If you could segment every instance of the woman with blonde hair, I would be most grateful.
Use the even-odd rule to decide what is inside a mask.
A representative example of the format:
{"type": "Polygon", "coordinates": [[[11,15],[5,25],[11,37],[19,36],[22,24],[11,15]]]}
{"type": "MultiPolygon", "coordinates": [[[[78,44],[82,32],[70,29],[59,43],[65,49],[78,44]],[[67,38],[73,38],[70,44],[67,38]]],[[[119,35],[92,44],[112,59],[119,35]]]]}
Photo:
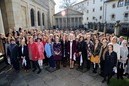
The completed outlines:
{"type": "Polygon", "coordinates": [[[68,48],[67,49],[70,61],[70,69],[73,69],[74,67],[74,56],[76,53],[76,45],[75,36],[72,34],[69,35],[68,47],[67,45],[68,48]]]}
{"type": "Polygon", "coordinates": [[[28,69],[30,69],[30,61],[28,51],[28,47],[25,43],[25,39],[24,41],[22,38],[21,43],[19,47],[19,55],[22,61],[22,66],[25,70],[27,73],[28,69]]]}

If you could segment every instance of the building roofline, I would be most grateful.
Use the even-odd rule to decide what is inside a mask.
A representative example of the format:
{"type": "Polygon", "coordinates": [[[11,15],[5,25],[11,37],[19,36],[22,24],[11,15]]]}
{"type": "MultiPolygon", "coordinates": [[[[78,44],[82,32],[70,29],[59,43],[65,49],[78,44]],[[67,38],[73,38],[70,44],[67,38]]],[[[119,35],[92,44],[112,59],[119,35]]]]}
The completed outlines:
{"type": "Polygon", "coordinates": [[[68,9],[69,10],[71,10],[79,13],[83,15],[84,14],[80,12],[69,8],[63,10],[55,14],[54,15],[54,16],[62,12],[63,11],[67,10],[68,9]]]}

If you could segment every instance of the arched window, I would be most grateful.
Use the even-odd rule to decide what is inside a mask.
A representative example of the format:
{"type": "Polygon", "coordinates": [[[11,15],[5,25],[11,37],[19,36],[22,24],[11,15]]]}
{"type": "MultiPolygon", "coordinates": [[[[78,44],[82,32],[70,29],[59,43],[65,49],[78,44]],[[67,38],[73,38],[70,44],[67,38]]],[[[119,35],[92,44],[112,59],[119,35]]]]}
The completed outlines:
{"type": "Polygon", "coordinates": [[[38,26],[42,25],[41,24],[40,19],[40,12],[39,11],[37,12],[38,18],[38,26]]]}
{"type": "Polygon", "coordinates": [[[30,12],[31,22],[31,26],[35,26],[35,22],[34,15],[34,9],[31,9],[30,12]]]}
{"type": "Polygon", "coordinates": [[[118,5],[118,7],[122,7],[124,4],[124,0],[119,0],[118,5]]]}
{"type": "Polygon", "coordinates": [[[44,19],[45,21],[44,13],[42,13],[42,25],[44,25],[44,19]]]}

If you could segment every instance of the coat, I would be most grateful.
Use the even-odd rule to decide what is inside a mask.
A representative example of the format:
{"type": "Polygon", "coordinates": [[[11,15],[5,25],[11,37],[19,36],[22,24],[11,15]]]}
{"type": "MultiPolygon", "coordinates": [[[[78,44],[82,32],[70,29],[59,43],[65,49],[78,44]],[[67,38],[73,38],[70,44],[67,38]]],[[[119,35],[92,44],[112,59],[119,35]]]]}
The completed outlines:
{"type": "Polygon", "coordinates": [[[113,51],[110,55],[108,50],[105,54],[105,58],[104,71],[105,75],[110,74],[112,74],[114,66],[115,67],[117,63],[117,53],[113,51]]]}
{"type": "Polygon", "coordinates": [[[39,57],[39,60],[41,60],[45,59],[44,52],[44,46],[42,42],[38,43],[37,42],[38,52],[39,56],[38,54],[39,57]]]}
{"type": "Polygon", "coordinates": [[[25,57],[26,63],[27,63],[26,68],[30,68],[30,61],[29,57],[28,46],[26,45],[23,46],[23,52],[22,50],[22,46],[19,46],[19,56],[21,57],[25,57]]]}
{"type": "Polygon", "coordinates": [[[68,55],[67,50],[68,42],[66,40],[65,43],[62,41],[61,40],[61,44],[62,50],[61,48],[62,56],[63,57],[67,57],[68,55]]]}
{"type": "Polygon", "coordinates": [[[19,48],[17,44],[10,44],[7,49],[7,55],[10,59],[11,64],[12,64],[14,69],[17,70],[19,70],[20,69],[19,64],[19,57],[18,59],[19,55],[19,48]]]}
{"type": "MultiPolygon", "coordinates": [[[[74,41],[73,39],[72,48],[72,59],[74,55],[74,53],[76,53],[77,52],[76,43],[75,39],[74,41]]],[[[67,51],[68,53],[69,58],[70,56],[70,41],[68,41],[67,51]]]]}
{"type": "Polygon", "coordinates": [[[61,49],[62,51],[61,44],[62,43],[54,43],[53,45],[54,55],[54,59],[57,60],[61,60],[62,58],[62,54],[61,49]],[[59,53],[59,55],[55,55],[57,54],[55,52],[59,53]]]}
{"type": "Polygon", "coordinates": [[[31,44],[30,43],[28,44],[29,56],[30,60],[35,61],[37,61],[39,59],[39,55],[38,48],[37,44],[35,42],[31,44]]]}
{"type": "Polygon", "coordinates": [[[85,59],[87,59],[87,43],[84,41],[80,42],[79,41],[78,48],[79,52],[83,53],[82,54],[82,57],[85,59]]]}

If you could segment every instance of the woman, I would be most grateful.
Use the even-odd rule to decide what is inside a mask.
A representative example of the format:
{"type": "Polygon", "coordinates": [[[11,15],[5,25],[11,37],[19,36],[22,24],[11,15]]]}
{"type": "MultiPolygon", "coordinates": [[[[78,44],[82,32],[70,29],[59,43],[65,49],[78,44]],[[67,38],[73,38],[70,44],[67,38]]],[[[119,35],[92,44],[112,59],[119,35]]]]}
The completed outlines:
{"type": "Polygon", "coordinates": [[[74,56],[76,53],[76,41],[74,40],[75,38],[73,34],[70,34],[69,36],[69,40],[68,44],[67,48],[68,46],[67,50],[69,55],[70,61],[70,69],[73,69],[74,67],[74,56]]]}
{"type": "Polygon", "coordinates": [[[54,58],[56,62],[56,68],[59,69],[60,69],[60,62],[62,58],[61,57],[61,52],[62,48],[61,47],[61,43],[59,41],[59,37],[57,35],[55,38],[55,43],[53,45],[54,54],[54,58]]]}
{"type": "Polygon", "coordinates": [[[79,52],[79,56],[82,56],[82,60],[81,61],[81,57],[77,60],[79,60],[79,64],[78,68],[83,72],[85,72],[85,69],[84,68],[86,67],[87,55],[87,44],[84,39],[84,36],[80,36],[78,47],[79,52]]]}
{"type": "Polygon", "coordinates": [[[19,63],[19,58],[18,60],[19,55],[19,51],[18,53],[19,48],[17,44],[16,43],[14,38],[11,38],[10,40],[10,44],[7,49],[7,57],[10,58],[11,64],[17,73],[18,71],[19,73],[20,68],[19,63]]]}
{"type": "Polygon", "coordinates": [[[122,80],[123,78],[123,74],[125,71],[125,65],[128,58],[127,59],[128,53],[127,40],[123,40],[120,47],[120,57],[121,57],[119,62],[118,64],[120,67],[119,72],[119,76],[122,80]]]}
{"type": "Polygon", "coordinates": [[[38,71],[37,73],[38,75],[41,71],[41,69],[38,63],[39,56],[38,47],[36,43],[34,42],[33,37],[30,37],[29,40],[28,49],[29,47],[29,57],[32,62],[33,67],[33,71],[34,73],[37,69],[38,67],[38,71]]]}
{"type": "Polygon", "coordinates": [[[94,47],[94,45],[92,41],[91,40],[91,34],[88,33],[86,37],[87,49],[87,63],[86,61],[87,65],[86,63],[87,66],[87,70],[89,70],[91,65],[90,59],[93,53],[94,47]]]}
{"type": "Polygon", "coordinates": [[[26,72],[28,71],[29,68],[30,70],[30,61],[28,55],[29,57],[28,52],[28,46],[26,45],[24,40],[21,40],[21,44],[19,48],[19,53],[20,57],[22,60],[22,65],[26,72]]]}
{"type": "Polygon", "coordinates": [[[101,72],[100,75],[103,76],[104,76],[104,70],[105,58],[105,53],[106,53],[108,49],[107,46],[108,42],[107,38],[103,38],[102,41],[102,46],[101,46],[99,55],[100,59],[100,64],[101,70],[100,68],[101,72]]]}
{"type": "Polygon", "coordinates": [[[61,53],[62,51],[62,59],[63,67],[66,67],[67,65],[67,61],[68,57],[67,50],[68,41],[66,39],[66,35],[64,34],[62,38],[61,45],[62,49],[61,53]]]}
{"type": "Polygon", "coordinates": [[[39,37],[37,40],[38,53],[39,55],[38,54],[39,57],[38,62],[41,69],[43,68],[43,60],[45,59],[44,54],[44,46],[41,39],[39,37]]]}
{"type": "Polygon", "coordinates": [[[48,71],[52,72],[56,70],[55,65],[55,61],[53,55],[54,55],[53,46],[51,38],[48,38],[47,42],[45,46],[45,50],[47,58],[48,58],[49,66],[47,69],[48,71]]]}
{"type": "Polygon", "coordinates": [[[112,78],[113,69],[116,67],[117,59],[117,53],[113,51],[113,45],[111,44],[108,45],[108,50],[105,54],[105,58],[104,71],[104,80],[101,82],[104,83],[107,79],[107,85],[109,83],[111,78],[112,78]],[[109,77],[108,78],[108,79],[105,78],[109,77]]]}
{"type": "Polygon", "coordinates": [[[93,64],[93,73],[97,73],[98,64],[100,61],[99,55],[101,44],[99,40],[97,39],[96,38],[95,43],[93,53],[91,57],[91,61],[93,64]]]}

